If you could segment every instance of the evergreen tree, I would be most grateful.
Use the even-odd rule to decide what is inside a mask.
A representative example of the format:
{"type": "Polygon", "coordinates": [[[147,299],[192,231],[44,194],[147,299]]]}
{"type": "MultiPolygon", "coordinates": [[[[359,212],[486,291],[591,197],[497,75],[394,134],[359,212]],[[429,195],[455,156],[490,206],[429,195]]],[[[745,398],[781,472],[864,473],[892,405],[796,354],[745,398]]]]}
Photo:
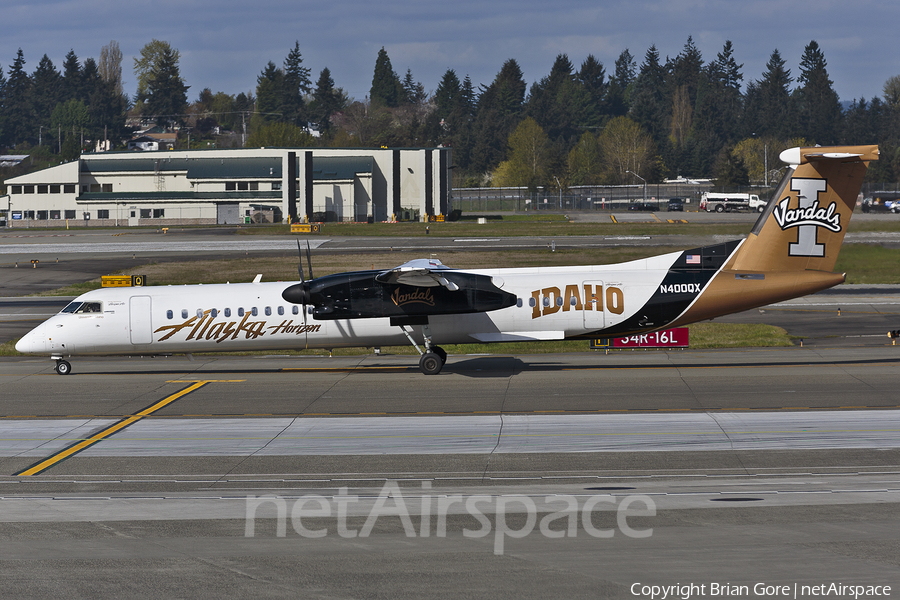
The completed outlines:
{"type": "Polygon", "coordinates": [[[573,66],[566,54],[559,54],[556,59],[549,75],[533,86],[526,107],[526,113],[536,120],[551,139],[566,147],[579,133],[579,128],[585,125],[585,115],[589,102],[588,91],[576,81],[573,66]]]}
{"type": "Polygon", "coordinates": [[[748,84],[746,95],[746,108],[744,112],[745,121],[744,130],[745,134],[755,134],[761,137],[769,135],[785,140],[794,136],[796,129],[793,109],[789,87],[792,81],[790,70],[785,68],[785,62],[776,48],[771,55],[761,80],[748,84]]]}
{"type": "Polygon", "coordinates": [[[82,67],[74,50],[70,49],[70,51],[66,54],[62,70],[62,79],[60,85],[60,101],[64,102],[73,99],[83,99],[84,95],[83,90],[82,67]]]}
{"type": "Polygon", "coordinates": [[[146,103],[146,110],[152,115],[157,116],[157,122],[160,126],[164,126],[172,122],[181,123],[187,106],[187,90],[190,88],[183,83],[178,66],[178,54],[170,48],[164,48],[157,63],[151,72],[151,77],[148,86],[148,97],[146,103]]]}
{"type": "Polygon", "coordinates": [[[11,147],[27,140],[32,134],[32,126],[29,118],[32,80],[24,70],[25,61],[23,53],[20,47],[16,58],[8,73],[8,78],[6,84],[6,95],[5,112],[7,116],[4,134],[4,144],[11,147]]]}
{"type": "Polygon", "coordinates": [[[814,39],[805,47],[800,64],[799,86],[794,94],[800,131],[803,136],[812,142],[823,145],[836,144],[840,127],[841,111],[840,101],[827,74],[825,56],[814,39]]]}
{"type": "MultiPolygon", "coordinates": [[[[40,128],[47,132],[49,128],[51,115],[54,108],[60,101],[60,76],[49,57],[45,54],[42,58],[36,70],[32,75],[32,84],[31,105],[32,117],[40,132],[40,128]]],[[[48,134],[44,133],[38,137],[42,138],[48,134]]]]}
{"type": "Polygon", "coordinates": [[[346,98],[341,90],[334,87],[334,81],[331,76],[330,70],[326,67],[321,72],[316,84],[310,109],[314,119],[323,135],[328,137],[332,128],[331,120],[333,115],[343,109],[346,105],[346,98]]]}
{"type": "Polygon", "coordinates": [[[281,69],[277,68],[274,62],[269,61],[264,69],[257,78],[256,94],[257,94],[256,112],[253,117],[255,129],[263,124],[284,119],[282,107],[284,84],[284,75],[281,69]]]}
{"type": "Polygon", "coordinates": [[[737,64],[733,56],[733,47],[731,41],[726,41],[722,51],[717,56],[715,61],[708,63],[699,80],[692,133],[693,145],[689,172],[697,176],[707,176],[713,173],[713,161],[725,145],[736,142],[740,137],[739,125],[742,108],[742,95],[740,87],[743,76],[740,72],[742,65],[737,64]]]}
{"type": "Polygon", "coordinates": [[[459,99],[450,117],[453,129],[451,143],[454,149],[453,154],[454,162],[464,171],[470,170],[473,146],[475,141],[474,130],[474,123],[477,107],[477,96],[470,77],[466,75],[463,80],[460,87],[459,99]]]}
{"type": "Polygon", "coordinates": [[[8,115],[6,108],[7,106],[7,100],[6,96],[7,90],[7,82],[4,74],[2,68],[0,68],[0,146],[4,145],[6,137],[5,131],[8,115]]]}
{"type": "Polygon", "coordinates": [[[460,97],[461,87],[461,82],[453,69],[447,69],[437,87],[434,96],[436,111],[441,118],[446,120],[455,109],[460,97]]]}
{"type": "Polygon", "coordinates": [[[658,145],[662,145],[669,131],[669,121],[671,98],[667,93],[666,71],[659,61],[660,56],[656,46],[652,45],[647,51],[639,73],[634,83],[630,116],[640,127],[649,132],[651,136],[658,145]]]}
{"type": "Polygon", "coordinates": [[[173,61],[176,65],[180,59],[180,54],[178,50],[173,48],[168,42],[154,39],[141,49],[140,56],[134,58],[134,71],[137,81],[136,104],[142,104],[147,100],[149,93],[149,86],[158,69],[164,55],[169,55],[169,60],[173,61]]]}
{"type": "Polygon", "coordinates": [[[96,61],[92,58],[87,58],[83,64],[81,76],[81,95],[78,99],[88,102],[90,97],[95,91],[102,81],[96,61]]]}
{"type": "Polygon", "coordinates": [[[716,168],[716,187],[721,188],[732,188],[744,186],[748,186],[750,183],[748,171],[742,160],[727,148],[722,150],[718,158],[716,168]]]}
{"type": "Polygon", "coordinates": [[[607,84],[605,80],[606,74],[603,64],[591,54],[586,58],[577,74],[576,79],[581,86],[585,93],[585,104],[582,115],[584,126],[588,128],[596,128],[601,125],[604,108],[603,104],[607,89],[607,84]]]}
{"type": "Polygon", "coordinates": [[[424,104],[427,99],[427,95],[423,84],[414,80],[411,70],[409,67],[402,83],[403,93],[403,102],[407,104],[418,105],[424,104]]]}
{"type": "Polygon", "coordinates": [[[694,43],[690,35],[681,52],[671,63],[668,81],[670,88],[670,92],[674,97],[675,90],[683,87],[687,95],[687,102],[691,107],[695,107],[697,90],[703,68],[703,63],[701,53],[694,43]]]}
{"type": "Polygon", "coordinates": [[[399,106],[402,96],[402,84],[398,76],[394,71],[387,53],[383,46],[379,51],[377,56],[370,93],[371,103],[392,108],[399,106]]]}
{"type": "Polygon", "coordinates": [[[636,62],[627,47],[619,56],[615,62],[614,75],[610,79],[606,100],[606,108],[604,112],[611,117],[624,116],[629,112],[630,104],[631,88],[635,80],[636,62]]]}
{"type": "Polygon", "coordinates": [[[712,97],[706,105],[709,109],[708,113],[704,115],[707,120],[713,123],[716,131],[720,132],[721,137],[730,142],[736,140],[739,136],[738,125],[742,111],[743,97],[741,91],[743,76],[741,72],[743,64],[737,64],[734,58],[732,41],[725,41],[723,49],[717,56],[715,61],[710,64],[707,70],[707,76],[713,91],[712,97]]]}
{"type": "Polygon", "coordinates": [[[303,60],[299,48],[299,42],[295,42],[295,46],[289,53],[284,62],[283,75],[283,94],[281,111],[285,121],[305,128],[308,120],[304,97],[309,94],[311,90],[310,69],[302,66],[303,60]]]}
{"type": "Polygon", "coordinates": [[[878,98],[873,99],[871,105],[863,98],[853,101],[846,111],[843,123],[842,143],[853,145],[859,145],[875,143],[879,138],[880,131],[878,125],[880,120],[881,104],[878,98]]]}
{"type": "Polygon", "coordinates": [[[510,134],[518,123],[521,117],[526,88],[521,69],[515,59],[509,59],[504,64],[493,82],[480,94],[476,112],[477,116],[473,126],[474,140],[471,157],[471,167],[479,172],[485,172],[493,169],[506,156],[506,144],[510,134]]]}
{"type": "Polygon", "coordinates": [[[105,80],[101,78],[97,81],[89,98],[89,114],[93,139],[118,140],[127,136],[126,123],[126,112],[128,108],[128,96],[124,93],[118,92],[116,87],[115,80],[105,80]]]}

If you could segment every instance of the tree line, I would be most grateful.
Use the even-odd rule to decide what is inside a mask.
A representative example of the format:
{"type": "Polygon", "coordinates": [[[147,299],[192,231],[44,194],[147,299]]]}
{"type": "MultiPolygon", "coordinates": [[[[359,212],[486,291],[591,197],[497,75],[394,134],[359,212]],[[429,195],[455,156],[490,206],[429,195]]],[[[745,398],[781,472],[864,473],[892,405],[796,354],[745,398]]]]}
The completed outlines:
{"type": "Polygon", "coordinates": [[[365,99],[351,99],[334,81],[328,68],[323,68],[314,84],[297,41],[280,64],[270,60],[261,70],[251,91],[234,95],[203,88],[192,102],[179,68],[180,53],[167,42],[152,39],[133,61],[138,90],[133,98],[122,91],[122,54],[115,40],[101,49],[99,61],[68,53],[60,71],[45,54],[29,74],[21,48],[5,75],[0,69],[0,146],[71,159],[104,139],[121,148],[133,131],[150,127],[179,130],[180,147],[267,146],[396,147],[452,146],[456,186],[494,185],[555,188],[579,185],[654,182],[673,177],[716,178],[721,185],[738,185],[775,178],[779,151],[792,145],[881,144],[882,158],[869,172],[869,181],[900,181],[900,74],[885,81],[883,97],[855,99],[843,108],[829,77],[824,54],[815,40],[805,46],[795,77],[776,48],[759,79],[746,80],[730,40],[711,61],[705,61],[690,36],[678,56],[662,58],[654,45],[646,51],[640,64],[627,48],[621,52],[610,71],[591,54],[577,68],[565,53],[557,56],[548,75],[528,86],[515,59],[505,60],[492,83],[476,85],[449,67],[432,93],[408,70],[401,78],[383,47],[376,56],[371,89],[365,99]]]}

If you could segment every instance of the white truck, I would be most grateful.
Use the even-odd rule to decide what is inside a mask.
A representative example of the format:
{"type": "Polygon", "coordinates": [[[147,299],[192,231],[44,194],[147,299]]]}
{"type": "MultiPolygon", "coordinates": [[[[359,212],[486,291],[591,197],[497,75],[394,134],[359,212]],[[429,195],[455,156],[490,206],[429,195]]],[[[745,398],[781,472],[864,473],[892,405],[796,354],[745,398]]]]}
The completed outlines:
{"type": "Polygon", "coordinates": [[[746,193],[720,193],[706,192],[701,195],[699,208],[708,212],[754,211],[762,213],[765,209],[767,202],[760,199],[758,195],[746,193]]]}

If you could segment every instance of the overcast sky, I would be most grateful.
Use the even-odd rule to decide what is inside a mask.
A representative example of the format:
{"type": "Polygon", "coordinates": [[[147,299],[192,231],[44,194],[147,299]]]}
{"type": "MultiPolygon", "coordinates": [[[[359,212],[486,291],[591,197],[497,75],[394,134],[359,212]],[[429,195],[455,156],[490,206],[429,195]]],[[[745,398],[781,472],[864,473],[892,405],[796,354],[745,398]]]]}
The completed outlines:
{"type": "Polygon", "coordinates": [[[733,41],[737,63],[743,63],[744,83],[760,79],[772,51],[777,47],[796,80],[804,46],[816,39],[824,53],[830,77],[842,101],[881,96],[885,80],[900,73],[900,51],[896,42],[900,3],[895,0],[621,0],[463,0],[435,2],[430,0],[394,0],[387,2],[351,0],[151,0],[143,3],[111,0],[0,0],[3,28],[0,38],[0,61],[6,74],[21,47],[29,74],[46,53],[60,71],[66,53],[72,48],[82,62],[90,56],[98,60],[101,47],[115,39],[123,52],[123,77],[128,94],[136,92],[133,60],[143,46],[154,38],[167,41],[181,52],[180,68],[192,102],[203,88],[234,94],[255,90],[257,77],[269,60],[280,66],[297,40],[314,84],[322,68],[329,67],[336,85],[358,100],[369,92],[378,49],[384,46],[400,78],[409,70],[432,93],[448,67],[455,70],[461,81],[467,73],[475,86],[491,83],[506,59],[517,60],[529,85],[547,75],[557,55],[565,52],[577,69],[588,54],[593,54],[611,74],[618,55],[627,47],[640,65],[648,48],[655,43],[662,58],[676,56],[691,35],[706,62],[713,61],[727,39],[733,41]]]}

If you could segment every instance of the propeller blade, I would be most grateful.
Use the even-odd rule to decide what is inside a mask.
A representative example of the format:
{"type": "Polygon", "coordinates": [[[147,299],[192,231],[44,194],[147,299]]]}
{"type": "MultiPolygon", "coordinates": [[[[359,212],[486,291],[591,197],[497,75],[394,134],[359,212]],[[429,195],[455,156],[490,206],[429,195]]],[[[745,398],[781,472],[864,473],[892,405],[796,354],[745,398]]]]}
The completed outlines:
{"type": "MultiPolygon", "coordinates": [[[[285,297],[290,294],[290,292],[299,287],[300,301],[304,326],[307,322],[307,312],[306,299],[307,297],[304,284],[305,280],[302,264],[302,250],[298,238],[297,242],[298,250],[298,270],[300,278],[300,285],[289,288],[283,294],[286,300],[293,301],[289,297],[285,297]]],[[[312,279],[311,265],[310,263],[310,276],[312,279]]]]}
{"type": "Polygon", "coordinates": [[[305,281],[304,274],[302,266],[302,250],[300,245],[299,240],[297,240],[298,252],[299,261],[298,262],[298,270],[300,278],[301,283],[305,281]]]}
{"type": "MultiPolygon", "coordinates": [[[[311,251],[309,242],[307,239],[307,258],[310,276],[310,279],[314,279],[314,277],[311,262],[311,251]]],[[[299,246],[299,242],[298,240],[298,244],[299,246]]]]}

